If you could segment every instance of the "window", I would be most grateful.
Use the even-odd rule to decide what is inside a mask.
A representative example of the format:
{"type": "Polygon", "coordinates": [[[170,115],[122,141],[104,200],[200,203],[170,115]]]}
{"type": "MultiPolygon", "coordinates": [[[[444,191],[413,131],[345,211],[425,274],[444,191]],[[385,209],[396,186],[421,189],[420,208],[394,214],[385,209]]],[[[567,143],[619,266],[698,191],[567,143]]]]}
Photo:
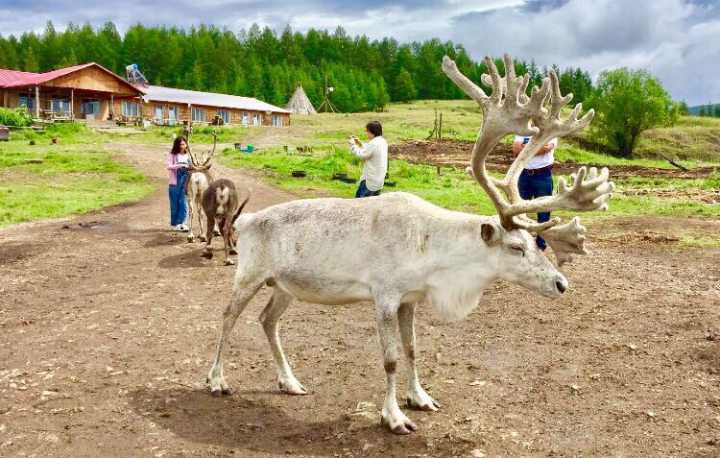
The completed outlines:
{"type": "Polygon", "coordinates": [[[206,112],[204,109],[192,107],[192,121],[203,122],[207,121],[206,120],[206,112]]]}
{"type": "Polygon", "coordinates": [[[140,104],[136,102],[128,100],[123,100],[121,106],[122,111],[122,115],[128,117],[139,117],[141,112],[140,108],[140,104]]]}
{"type": "Polygon", "coordinates": [[[272,125],[276,127],[283,127],[283,119],[281,116],[277,115],[273,115],[272,118],[272,125]]]}
{"type": "Polygon", "coordinates": [[[168,109],[168,117],[169,121],[167,122],[171,125],[175,125],[177,121],[178,117],[178,107],[176,106],[169,106],[168,109]]]}
{"type": "Polygon", "coordinates": [[[249,116],[247,112],[243,112],[242,115],[242,119],[241,121],[242,125],[247,126],[249,123],[249,116]]]}
{"type": "Polygon", "coordinates": [[[262,123],[262,115],[260,114],[254,114],[253,117],[253,125],[256,126],[260,126],[262,123]]]}
{"type": "Polygon", "coordinates": [[[163,113],[163,106],[161,105],[155,105],[154,112],[154,120],[157,122],[163,122],[164,118],[163,113]]]}
{"type": "Polygon", "coordinates": [[[230,122],[230,112],[226,110],[221,110],[216,114],[223,120],[224,124],[229,124],[230,122]]]}
{"type": "Polygon", "coordinates": [[[68,99],[56,98],[52,98],[51,101],[51,111],[54,113],[70,113],[70,102],[68,99]]]}
{"type": "Polygon", "coordinates": [[[81,113],[88,115],[99,114],[100,110],[100,104],[99,100],[95,99],[85,99],[81,105],[81,113]]]}
{"type": "Polygon", "coordinates": [[[33,96],[26,94],[19,94],[19,106],[25,108],[30,111],[34,109],[35,105],[35,101],[34,96],[33,96]]]}

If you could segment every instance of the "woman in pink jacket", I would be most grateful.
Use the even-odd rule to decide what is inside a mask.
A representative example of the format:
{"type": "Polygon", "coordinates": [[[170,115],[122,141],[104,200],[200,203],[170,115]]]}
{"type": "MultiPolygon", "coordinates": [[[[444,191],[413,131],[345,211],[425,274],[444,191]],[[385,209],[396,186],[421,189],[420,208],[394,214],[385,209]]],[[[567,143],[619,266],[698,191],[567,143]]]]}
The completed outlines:
{"type": "Polygon", "coordinates": [[[188,151],[188,145],[185,137],[180,136],[175,139],[172,149],[167,156],[166,163],[169,174],[170,223],[172,230],[187,232],[189,230],[185,222],[187,215],[187,204],[185,190],[185,186],[189,175],[188,170],[190,166],[188,151]]]}

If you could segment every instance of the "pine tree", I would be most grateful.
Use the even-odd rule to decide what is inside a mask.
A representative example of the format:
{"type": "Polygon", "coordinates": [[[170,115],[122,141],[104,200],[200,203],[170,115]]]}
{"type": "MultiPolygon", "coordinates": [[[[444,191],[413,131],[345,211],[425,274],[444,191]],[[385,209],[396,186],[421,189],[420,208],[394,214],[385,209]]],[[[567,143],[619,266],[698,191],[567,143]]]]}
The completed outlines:
{"type": "Polygon", "coordinates": [[[413,80],[410,74],[406,69],[402,69],[398,75],[395,84],[395,98],[397,101],[406,102],[414,99],[417,95],[417,91],[413,82],[413,80]]]}
{"type": "MultiPolygon", "coordinates": [[[[182,28],[134,24],[121,35],[111,21],[96,29],[88,24],[80,26],[71,23],[59,33],[50,21],[41,35],[31,32],[18,36],[0,36],[0,68],[14,68],[35,71],[47,71],[60,66],[94,61],[122,75],[127,64],[137,64],[151,83],[205,91],[214,91],[257,97],[282,106],[298,84],[302,84],[312,102],[317,106],[321,103],[326,74],[338,90],[332,97],[342,111],[375,110],[392,101],[406,101],[414,99],[452,99],[466,97],[441,71],[440,64],[444,54],[453,58],[462,72],[485,89],[479,77],[488,70],[483,62],[475,63],[461,45],[436,39],[402,44],[391,38],[373,40],[365,36],[351,37],[341,26],[333,31],[311,29],[305,33],[297,33],[287,26],[279,36],[272,29],[255,25],[236,34],[213,26],[182,28]]],[[[559,72],[563,92],[574,92],[574,102],[582,102],[594,89],[589,73],[579,68],[559,72]]],[[[530,73],[530,89],[535,85],[541,85],[544,75],[535,62],[515,61],[518,74],[530,73]]],[[[497,68],[504,73],[504,61],[496,59],[497,68]]]]}
{"type": "Polygon", "coordinates": [[[24,63],[23,70],[27,72],[40,72],[40,65],[37,57],[32,49],[28,49],[26,54],[24,63]]]}

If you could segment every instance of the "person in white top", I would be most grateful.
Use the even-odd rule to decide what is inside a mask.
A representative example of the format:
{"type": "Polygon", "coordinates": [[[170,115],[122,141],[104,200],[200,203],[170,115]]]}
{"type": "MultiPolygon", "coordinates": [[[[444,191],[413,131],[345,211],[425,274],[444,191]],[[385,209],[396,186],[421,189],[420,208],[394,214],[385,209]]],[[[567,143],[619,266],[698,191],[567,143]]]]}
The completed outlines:
{"type": "MultiPolygon", "coordinates": [[[[556,137],[547,144],[542,147],[535,156],[530,159],[520,176],[518,186],[521,197],[527,200],[545,196],[549,196],[553,194],[553,187],[552,166],[554,162],[554,152],[557,147],[558,141],[556,137]]],[[[532,137],[526,136],[516,136],[513,145],[513,153],[517,156],[525,147],[530,141],[532,137]]],[[[538,222],[546,222],[550,220],[550,213],[538,213],[537,218],[538,222]]],[[[544,239],[538,236],[536,240],[537,245],[542,251],[546,250],[547,245],[544,239]]]]}
{"type": "Polygon", "coordinates": [[[375,120],[366,125],[366,131],[369,141],[365,143],[360,142],[358,138],[354,136],[350,138],[350,147],[353,154],[364,161],[363,172],[355,198],[361,198],[375,196],[379,195],[383,187],[388,167],[388,146],[387,142],[383,137],[383,133],[381,124],[375,120]]]}

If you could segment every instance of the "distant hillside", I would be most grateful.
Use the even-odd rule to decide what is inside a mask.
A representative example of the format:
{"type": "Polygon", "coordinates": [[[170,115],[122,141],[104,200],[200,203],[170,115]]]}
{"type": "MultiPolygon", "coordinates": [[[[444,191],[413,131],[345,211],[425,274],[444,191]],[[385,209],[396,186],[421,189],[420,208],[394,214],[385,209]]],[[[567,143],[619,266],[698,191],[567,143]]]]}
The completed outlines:
{"type": "Polygon", "coordinates": [[[718,106],[720,106],[720,104],[712,104],[708,105],[702,105],[690,107],[688,108],[689,114],[694,115],[698,115],[703,107],[707,110],[708,106],[712,107],[713,112],[715,111],[718,106]]]}

